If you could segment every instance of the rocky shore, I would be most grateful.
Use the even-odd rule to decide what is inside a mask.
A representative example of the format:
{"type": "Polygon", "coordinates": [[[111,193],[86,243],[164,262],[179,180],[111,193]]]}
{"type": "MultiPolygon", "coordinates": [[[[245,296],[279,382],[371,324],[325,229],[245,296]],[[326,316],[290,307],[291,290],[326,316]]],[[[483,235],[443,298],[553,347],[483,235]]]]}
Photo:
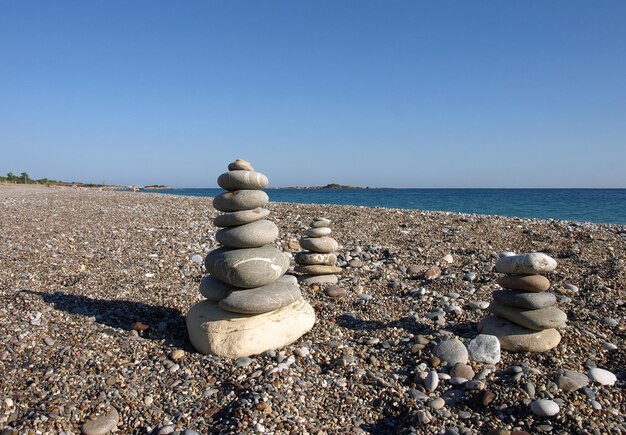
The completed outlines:
{"type": "Polygon", "coordinates": [[[198,291],[206,254],[217,247],[212,219],[218,214],[208,198],[75,189],[0,187],[0,433],[153,433],[489,433],[626,433],[626,315],[626,228],[620,226],[376,208],[270,203],[270,218],[281,230],[275,246],[294,255],[300,250],[298,241],[315,215],[332,219],[333,237],[340,243],[336,264],[344,269],[337,284],[302,285],[303,296],[315,309],[317,319],[312,330],[284,349],[235,360],[196,353],[189,342],[184,320],[188,310],[202,298],[198,291]],[[478,335],[477,324],[485,316],[499,277],[493,267],[503,251],[546,253],[558,261],[558,268],[550,275],[551,290],[568,319],[558,346],[545,353],[511,353],[504,351],[496,364],[470,362],[461,377],[435,355],[436,344],[452,336],[467,344],[478,335]],[[472,382],[458,383],[462,377],[474,376],[472,382]]]}

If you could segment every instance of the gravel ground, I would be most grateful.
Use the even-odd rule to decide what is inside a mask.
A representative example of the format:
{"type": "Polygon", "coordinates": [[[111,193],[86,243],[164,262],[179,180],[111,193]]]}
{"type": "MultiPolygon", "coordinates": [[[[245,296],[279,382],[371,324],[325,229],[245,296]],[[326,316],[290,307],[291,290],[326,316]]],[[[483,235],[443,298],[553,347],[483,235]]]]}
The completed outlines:
{"type": "Polygon", "coordinates": [[[209,198],[74,189],[0,187],[0,433],[95,433],[91,426],[108,423],[98,415],[118,412],[110,420],[118,433],[394,433],[486,433],[492,430],[563,433],[626,433],[625,359],[626,229],[618,226],[364,207],[272,204],[270,218],[281,228],[280,247],[292,253],[298,250],[297,241],[315,215],[332,219],[333,236],[340,242],[339,262],[345,267],[339,285],[347,294],[331,299],[320,286],[302,288],[305,297],[318,313],[314,329],[288,348],[235,361],[195,353],[188,342],[184,319],[186,311],[201,298],[197,289],[203,271],[198,259],[216,247],[212,219],[216,213],[209,198]],[[487,314],[477,302],[489,302],[498,275],[492,269],[501,251],[542,251],[558,260],[560,266],[548,277],[569,320],[560,345],[546,354],[503,354],[496,367],[470,363],[484,379],[472,389],[452,385],[432,354],[434,343],[453,334],[466,342],[477,334],[476,323],[487,314]],[[560,369],[583,372],[595,366],[610,370],[619,378],[613,387],[595,383],[571,393],[558,388],[560,369]],[[537,398],[553,399],[561,406],[558,415],[544,419],[530,412],[530,402],[537,398]],[[442,374],[434,393],[424,389],[422,377],[433,368],[442,374]],[[443,274],[426,281],[422,271],[437,265],[443,274]],[[446,316],[425,316],[442,307],[446,316]],[[452,263],[443,260],[451,253],[452,263]]]}

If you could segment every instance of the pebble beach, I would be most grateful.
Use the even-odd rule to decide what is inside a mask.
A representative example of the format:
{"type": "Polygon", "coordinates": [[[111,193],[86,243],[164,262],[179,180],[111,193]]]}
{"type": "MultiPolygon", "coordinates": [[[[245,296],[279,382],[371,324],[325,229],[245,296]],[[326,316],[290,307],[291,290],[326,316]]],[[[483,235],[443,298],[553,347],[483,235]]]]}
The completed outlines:
{"type": "Polygon", "coordinates": [[[626,226],[367,207],[270,203],[271,219],[281,231],[275,246],[293,255],[300,250],[299,242],[314,215],[332,219],[333,237],[339,242],[337,265],[342,268],[337,284],[301,285],[303,296],[315,309],[316,319],[312,330],[285,348],[235,360],[198,354],[189,342],[184,315],[202,298],[197,290],[204,272],[204,257],[217,246],[213,218],[218,214],[209,198],[64,188],[0,186],[0,433],[135,433],[139,434],[252,433],[418,433],[437,434],[528,433],[583,434],[626,433],[626,315],[626,226]],[[477,325],[486,315],[499,275],[493,267],[502,252],[543,252],[558,261],[558,268],[548,276],[559,307],[568,315],[558,346],[546,353],[503,353],[496,364],[470,362],[463,376],[457,376],[432,352],[438,343],[454,336],[466,344],[478,334],[477,325]]]}

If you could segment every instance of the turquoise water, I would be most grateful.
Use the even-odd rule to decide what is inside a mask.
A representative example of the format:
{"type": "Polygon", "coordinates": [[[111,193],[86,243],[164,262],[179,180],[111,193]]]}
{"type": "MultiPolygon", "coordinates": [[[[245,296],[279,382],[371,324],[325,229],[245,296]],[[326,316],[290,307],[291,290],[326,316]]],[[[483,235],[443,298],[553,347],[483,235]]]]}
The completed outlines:
{"type": "MultiPolygon", "coordinates": [[[[626,189],[324,189],[320,190],[298,189],[266,189],[272,202],[349,205],[458,212],[536,218],[582,221],[600,223],[626,224],[626,189]]],[[[224,192],[220,189],[191,188],[187,189],[156,190],[147,192],[193,196],[205,196],[212,197],[224,192]]]]}

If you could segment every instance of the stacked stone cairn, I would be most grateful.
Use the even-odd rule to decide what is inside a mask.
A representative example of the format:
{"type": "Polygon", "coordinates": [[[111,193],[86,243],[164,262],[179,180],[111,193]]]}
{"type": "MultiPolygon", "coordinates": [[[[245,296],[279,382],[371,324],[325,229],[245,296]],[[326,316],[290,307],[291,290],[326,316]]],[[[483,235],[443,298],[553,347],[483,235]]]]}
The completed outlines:
{"type": "Polygon", "coordinates": [[[298,252],[295,257],[295,262],[299,265],[293,270],[303,274],[298,278],[306,284],[325,283],[337,283],[338,279],[335,274],[340,273],[342,269],[336,266],[337,257],[334,251],[338,250],[338,244],[336,240],[330,236],[332,231],[330,227],[331,220],[323,217],[315,217],[311,223],[309,228],[305,231],[305,237],[301,238],[299,242],[300,246],[304,251],[298,252]]]}
{"type": "Polygon", "coordinates": [[[278,236],[278,227],[266,218],[271,212],[264,207],[269,201],[267,194],[261,190],[268,185],[268,177],[255,171],[248,161],[238,160],[228,165],[229,171],[218,178],[218,185],[228,191],[214,198],[213,205],[218,211],[225,212],[214,219],[214,224],[221,228],[214,237],[223,246],[210,252],[204,261],[208,274],[201,279],[200,292],[206,299],[193,306],[188,313],[186,321],[191,343],[199,352],[235,358],[261,353],[267,350],[280,348],[293,342],[313,327],[315,319],[314,309],[302,298],[296,277],[285,275],[290,263],[289,256],[281,251],[272,244],[278,236]]]}
{"type": "Polygon", "coordinates": [[[478,331],[482,334],[494,335],[498,338],[502,349],[513,352],[545,352],[557,346],[561,340],[561,336],[557,328],[564,326],[567,320],[566,314],[556,306],[556,296],[548,291],[551,282],[542,274],[553,272],[557,266],[557,261],[543,253],[528,253],[520,255],[504,255],[496,262],[496,271],[505,274],[498,279],[498,284],[504,289],[495,291],[488,309],[493,315],[484,318],[478,325],[478,331]]]}

